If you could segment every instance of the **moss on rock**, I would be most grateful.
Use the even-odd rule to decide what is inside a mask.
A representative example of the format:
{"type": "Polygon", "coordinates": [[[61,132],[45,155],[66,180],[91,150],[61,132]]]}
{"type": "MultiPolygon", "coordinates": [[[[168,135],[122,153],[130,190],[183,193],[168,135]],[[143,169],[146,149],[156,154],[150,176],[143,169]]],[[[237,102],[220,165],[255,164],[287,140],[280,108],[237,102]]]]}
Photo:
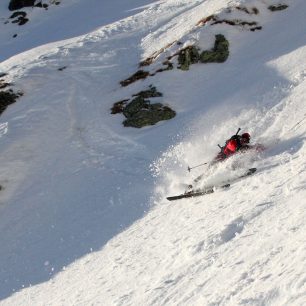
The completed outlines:
{"type": "Polygon", "coordinates": [[[113,106],[111,110],[111,114],[122,113],[127,119],[122,123],[126,127],[132,127],[139,128],[150,125],[153,125],[160,121],[164,120],[168,120],[174,117],[176,114],[169,106],[165,106],[161,103],[154,103],[152,104],[148,98],[161,97],[162,93],[158,92],[154,86],[150,85],[148,90],[141,91],[132,96],[136,98],[133,98],[129,103],[127,99],[116,102],[113,106]]]}
{"type": "Polygon", "coordinates": [[[114,104],[112,108],[111,109],[111,114],[113,114],[122,113],[127,103],[128,99],[124,99],[124,100],[119,101],[115,103],[114,104]]]}
{"type": "Polygon", "coordinates": [[[139,96],[135,98],[131,101],[131,102],[127,104],[123,111],[123,113],[126,118],[130,118],[143,109],[145,109],[149,107],[147,106],[149,101],[145,100],[143,97],[139,96]]]}
{"type": "Polygon", "coordinates": [[[186,48],[182,49],[179,53],[178,58],[179,68],[182,70],[189,70],[189,67],[190,65],[198,62],[200,57],[198,49],[194,46],[189,46],[186,48]]]}
{"type": "Polygon", "coordinates": [[[203,63],[213,63],[211,62],[221,63],[226,61],[229,55],[229,43],[226,39],[222,34],[219,34],[215,36],[215,42],[213,50],[203,51],[200,56],[200,61],[203,63]]]}
{"type": "Polygon", "coordinates": [[[162,93],[158,92],[154,86],[150,85],[148,90],[138,92],[137,94],[133,95],[134,96],[139,96],[145,98],[157,97],[161,97],[162,95],[162,93]]]}
{"type": "Polygon", "coordinates": [[[142,109],[137,112],[131,117],[126,119],[122,124],[126,127],[132,127],[139,128],[150,125],[153,125],[159,122],[159,121],[168,120],[174,117],[175,117],[176,113],[170,108],[159,103],[157,104],[148,105],[148,109],[142,109]]]}

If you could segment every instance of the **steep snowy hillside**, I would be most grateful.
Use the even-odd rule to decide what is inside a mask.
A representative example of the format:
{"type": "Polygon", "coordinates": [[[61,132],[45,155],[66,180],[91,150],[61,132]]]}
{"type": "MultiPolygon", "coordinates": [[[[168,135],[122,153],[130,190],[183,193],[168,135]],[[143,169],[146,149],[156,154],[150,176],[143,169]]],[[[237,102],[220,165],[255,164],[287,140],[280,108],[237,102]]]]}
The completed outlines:
{"type": "Polygon", "coordinates": [[[11,18],[14,12],[8,10],[8,6],[9,0],[0,2],[0,14],[1,20],[0,29],[1,51],[0,58],[1,62],[11,56],[41,45],[82,35],[114,22],[143,10],[147,7],[145,6],[155,1],[151,0],[131,0],[123,2],[119,0],[108,1],[92,0],[82,1],[78,0],[68,1],[58,0],[58,5],[51,4],[56,1],[48,0],[40,1],[49,5],[47,9],[36,7],[26,7],[16,11],[27,13],[26,17],[29,21],[24,25],[21,26],[17,23],[12,23],[17,18],[11,18]]]}
{"type": "MultiPolygon", "coordinates": [[[[20,42],[5,40],[0,71],[8,74],[4,78],[24,94],[1,115],[1,123],[7,124],[7,131],[0,139],[0,282],[0,305],[306,305],[306,241],[305,237],[306,219],[306,101],[306,43],[305,29],[306,2],[301,0],[206,0],[130,1],[122,7],[118,1],[91,1],[96,9],[86,5],[90,1],[78,0],[53,8],[47,20],[37,13],[31,22],[20,29],[20,42]],[[123,127],[123,114],[110,115],[110,110],[114,103],[129,98],[136,93],[148,89],[151,84],[164,95],[151,100],[168,106],[177,113],[173,119],[140,129],[123,127]],[[252,135],[252,142],[264,145],[266,149],[260,153],[251,152],[233,157],[211,168],[204,165],[188,172],[187,168],[211,161],[218,152],[218,145],[237,131],[238,126],[252,135]],[[193,46],[200,50],[212,50],[217,35],[222,35],[229,42],[229,55],[223,63],[188,63],[187,70],[179,69],[178,53],[193,46]],[[258,172],[232,184],[229,188],[201,197],[170,202],[166,200],[166,196],[180,194],[199,174],[204,174],[197,187],[201,188],[236,176],[255,166],[258,172]],[[147,77],[123,87],[119,84],[141,69],[148,72],[147,77]],[[58,21],[65,14],[64,31],[49,38],[45,35],[58,21]],[[106,14],[99,20],[75,24],[75,16],[96,17],[104,4],[106,14]],[[29,38],[32,30],[38,39],[29,38]],[[76,13],[69,17],[70,8],[76,13]]],[[[3,39],[12,35],[12,24],[6,24],[7,29],[1,33],[3,39]]]]}

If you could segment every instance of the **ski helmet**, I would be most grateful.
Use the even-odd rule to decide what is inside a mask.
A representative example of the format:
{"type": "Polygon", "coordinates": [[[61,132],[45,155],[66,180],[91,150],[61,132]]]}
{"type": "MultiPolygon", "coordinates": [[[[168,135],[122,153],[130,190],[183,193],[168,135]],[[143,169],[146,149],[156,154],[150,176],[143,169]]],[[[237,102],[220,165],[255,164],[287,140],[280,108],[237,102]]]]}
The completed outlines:
{"type": "Polygon", "coordinates": [[[250,134],[246,132],[242,134],[241,137],[247,141],[245,142],[249,142],[250,140],[250,134]]]}

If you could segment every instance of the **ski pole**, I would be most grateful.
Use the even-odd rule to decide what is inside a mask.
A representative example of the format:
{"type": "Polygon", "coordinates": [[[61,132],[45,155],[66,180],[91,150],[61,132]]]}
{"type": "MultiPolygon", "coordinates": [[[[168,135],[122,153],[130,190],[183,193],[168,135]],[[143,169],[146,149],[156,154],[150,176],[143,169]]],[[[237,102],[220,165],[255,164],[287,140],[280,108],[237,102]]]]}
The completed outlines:
{"type": "Polygon", "coordinates": [[[193,169],[201,166],[209,164],[209,162],[204,162],[206,163],[203,163],[199,165],[193,167],[189,167],[188,165],[188,170],[189,172],[193,169]]]}

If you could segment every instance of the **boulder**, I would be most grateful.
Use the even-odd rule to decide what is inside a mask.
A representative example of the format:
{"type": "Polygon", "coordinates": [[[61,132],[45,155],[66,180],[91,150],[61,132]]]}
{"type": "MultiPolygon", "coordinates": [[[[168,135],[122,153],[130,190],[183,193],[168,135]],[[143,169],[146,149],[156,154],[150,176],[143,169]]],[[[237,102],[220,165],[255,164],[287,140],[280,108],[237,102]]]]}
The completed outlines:
{"type": "Polygon", "coordinates": [[[149,101],[146,101],[143,97],[139,96],[135,98],[128,104],[127,104],[123,111],[124,116],[127,118],[133,117],[134,115],[135,114],[143,109],[148,109],[148,105],[149,101]]]}
{"type": "Polygon", "coordinates": [[[0,114],[2,114],[5,109],[6,109],[8,105],[12,104],[23,94],[19,93],[17,94],[15,93],[11,90],[6,90],[8,91],[0,91],[0,114]]]}
{"type": "Polygon", "coordinates": [[[160,121],[164,120],[168,120],[174,117],[176,114],[169,106],[165,106],[161,103],[154,103],[152,104],[148,98],[161,97],[162,93],[158,92],[154,86],[150,85],[148,90],[141,91],[132,96],[136,98],[134,98],[128,103],[129,99],[125,99],[117,102],[112,106],[111,113],[113,114],[122,113],[127,119],[122,123],[126,127],[132,127],[139,128],[150,125],[153,125],[160,121]]]}
{"type": "Polygon", "coordinates": [[[190,65],[198,62],[200,57],[198,49],[194,46],[188,46],[188,47],[181,50],[180,51],[178,57],[179,69],[184,70],[189,70],[189,67],[190,65]]]}
{"type": "Polygon", "coordinates": [[[22,9],[20,8],[27,7],[33,7],[35,3],[35,0],[10,0],[9,6],[8,9],[12,11],[22,9]]]}
{"type": "Polygon", "coordinates": [[[150,85],[148,90],[138,92],[137,94],[133,95],[134,96],[139,96],[145,98],[143,99],[147,98],[156,97],[161,97],[162,95],[162,93],[158,92],[154,86],[150,85]]]}
{"type": "Polygon", "coordinates": [[[219,34],[215,36],[215,42],[213,50],[203,51],[200,56],[200,61],[203,63],[213,63],[211,62],[221,63],[226,61],[229,55],[229,43],[226,39],[222,34],[219,34]]]}
{"type": "Polygon", "coordinates": [[[142,109],[140,110],[132,116],[124,121],[123,124],[126,127],[130,127],[139,128],[150,125],[153,125],[160,121],[164,120],[168,120],[174,117],[175,117],[176,113],[170,108],[159,103],[154,104],[150,105],[148,109],[142,109]]]}
{"type": "Polygon", "coordinates": [[[280,4],[276,5],[271,5],[267,8],[273,12],[275,11],[279,11],[284,10],[288,8],[288,5],[284,4],[280,4]]]}

